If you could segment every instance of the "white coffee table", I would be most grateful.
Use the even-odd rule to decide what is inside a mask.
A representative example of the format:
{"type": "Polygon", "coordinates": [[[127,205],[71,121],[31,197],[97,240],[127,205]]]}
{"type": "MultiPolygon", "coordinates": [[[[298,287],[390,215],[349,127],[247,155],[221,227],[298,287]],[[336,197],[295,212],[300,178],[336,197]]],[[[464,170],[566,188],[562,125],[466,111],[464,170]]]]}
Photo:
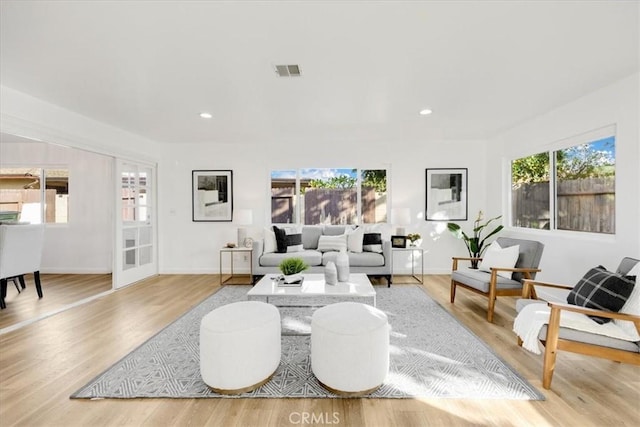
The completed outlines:
{"type": "Polygon", "coordinates": [[[277,274],[265,275],[247,294],[247,300],[259,300],[276,305],[292,305],[290,304],[278,304],[278,302],[289,302],[294,301],[296,305],[317,305],[346,300],[360,300],[376,307],[376,292],[366,274],[352,274],[347,282],[340,282],[335,285],[329,285],[325,283],[324,274],[303,274],[304,279],[301,286],[282,286],[274,279],[277,274]],[[315,298],[311,304],[305,304],[303,300],[315,298]]]}

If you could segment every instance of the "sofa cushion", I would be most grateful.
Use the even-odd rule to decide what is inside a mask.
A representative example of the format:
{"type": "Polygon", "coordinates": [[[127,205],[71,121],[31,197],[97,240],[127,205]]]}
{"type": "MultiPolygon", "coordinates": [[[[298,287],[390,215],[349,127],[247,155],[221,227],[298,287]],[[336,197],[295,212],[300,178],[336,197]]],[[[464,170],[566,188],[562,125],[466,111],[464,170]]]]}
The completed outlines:
{"type": "Polygon", "coordinates": [[[302,239],[303,249],[317,249],[319,237],[322,235],[322,226],[302,226],[302,239]]]}
{"type": "MultiPolygon", "coordinates": [[[[516,245],[504,248],[501,247],[498,242],[493,242],[488,248],[483,257],[482,261],[480,262],[479,269],[490,273],[492,267],[513,268],[518,260],[519,252],[519,245],[516,245]]],[[[497,275],[508,279],[512,278],[512,271],[498,271],[497,275]]]]}
{"type": "Polygon", "coordinates": [[[385,266],[385,260],[384,256],[380,253],[368,252],[361,252],[359,253],[349,252],[349,261],[351,266],[366,267],[385,266]]]}
{"type": "Polygon", "coordinates": [[[363,238],[363,251],[367,252],[371,252],[382,253],[383,250],[382,245],[382,238],[381,233],[364,233],[363,238]]]}
{"type": "Polygon", "coordinates": [[[275,233],[271,227],[266,227],[264,231],[264,242],[263,253],[273,253],[277,251],[277,245],[275,233]]]}
{"type": "MultiPolygon", "coordinates": [[[[454,281],[461,282],[473,287],[484,292],[488,292],[491,275],[488,273],[480,270],[467,268],[469,269],[462,269],[451,272],[451,279],[454,281]]],[[[498,289],[510,289],[519,288],[522,286],[520,282],[499,276],[496,277],[497,281],[496,285],[498,289]]]]}
{"type": "MultiPolygon", "coordinates": [[[[292,257],[292,254],[282,253],[271,253],[267,254],[263,254],[259,259],[260,266],[267,267],[278,267],[283,260],[292,257]]],[[[315,250],[304,250],[296,253],[293,256],[301,258],[310,266],[318,266],[322,265],[322,253],[315,250]]]]}
{"type": "Polygon", "coordinates": [[[364,233],[380,233],[383,240],[390,240],[392,233],[392,228],[390,224],[386,223],[376,223],[372,224],[363,224],[361,228],[364,228],[364,233]]]}
{"type": "MultiPolygon", "coordinates": [[[[504,237],[500,237],[495,240],[502,248],[507,248],[511,246],[518,245],[519,247],[519,256],[515,266],[517,268],[537,268],[540,262],[544,247],[542,243],[537,241],[504,237]]],[[[514,272],[511,278],[514,280],[522,281],[524,277],[523,273],[514,272]]],[[[536,274],[531,272],[531,279],[535,279],[536,274]]]]}
{"type": "Polygon", "coordinates": [[[324,235],[320,236],[318,243],[318,251],[322,252],[335,251],[346,251],[347,247],[347,236],[343,234],[335,236],[331,235],[324,235]]]}
{"type": "Polygon", "coordinates": [[[287,253],[298,252],[303,250],[301,229],[294,227],[280,228],[276,226],[272,226],[275,233],[278,253],[287,253]]]}
{"type": "MultiPolygon", "coordinates": [[[[367,252],[358,253],[348,252],[349,262],[350,267],[377,267],[385,265],[385,259],[383,255],[379,253],[367,252]]],[[[322,265],[327,265],[327,263],[331,261],[335,263],[338,252],[333,251],[331,252],[325,252],[322,256],[322,265]]]]}
{"type": "Polygon", "coordinates": [[[353,229],[353,227],[349,225],[325,225],[323,228],[323,234],[332,236],[345,234],[345,232],[349,229],[353,229]]]}
{"type": "Polygon", "coordinates": [[[364,230],[361,226],[347,232],[347,250],[350,252],[359,253],[363,252],[363,246],[364,230]]]}
{"type": "MultiPolygon", "coordinates": [[[[602,310],[617,312],[622,308],[631,294],[635,283],[621,275],[608,271],[604,267],[600,266],[588,271],[570,292],[567,298],[567,302],[574,305],[602,310]]],[[[589,316],[596,322],[600,324],[608,323],[611,319],[596,316],[589,316]]]]}
{"type": "MultiPolygon", "coordinates": [[[[627,273],[627,278],[635,282],[635,284],[631,294],[619,312],[622,313],[640,316],[640,286],[638,283],[638,275],[640,275],[640,264],[639,262],[633,270],[627,273]]],[[[636,341],[640,341],[640,334],[632,321],[621,320],[619,319],[614,319],[614,323],[615,323],[628,334],[636,339],[636,341]]]]}
{"type": "MultiPolygon", "coordinates": [[[[559,338],[561,339],[608,347],[636,353],[640,353],[640,345],[638,342],[634,342],[611,337],[604,335],[586,332],[569,328],[559,327],[559,338]]],[[[546,323],[541,329],[538,336],[540,340],[546,340],[548,326],[546,323]]]]}

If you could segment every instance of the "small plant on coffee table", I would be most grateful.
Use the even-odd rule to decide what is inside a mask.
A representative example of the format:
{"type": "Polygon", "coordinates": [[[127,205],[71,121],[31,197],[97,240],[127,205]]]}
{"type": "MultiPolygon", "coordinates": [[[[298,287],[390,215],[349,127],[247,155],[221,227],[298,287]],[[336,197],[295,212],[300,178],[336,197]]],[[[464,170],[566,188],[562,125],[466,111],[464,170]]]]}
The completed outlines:
{"type": "Polygon", "coordinates": [[[297,257],[294,257],[283,260],[279,265],[279,268],[283,275],[290,275],[300,273],[305,270],[309,267],[302,258],[297,257]]]}

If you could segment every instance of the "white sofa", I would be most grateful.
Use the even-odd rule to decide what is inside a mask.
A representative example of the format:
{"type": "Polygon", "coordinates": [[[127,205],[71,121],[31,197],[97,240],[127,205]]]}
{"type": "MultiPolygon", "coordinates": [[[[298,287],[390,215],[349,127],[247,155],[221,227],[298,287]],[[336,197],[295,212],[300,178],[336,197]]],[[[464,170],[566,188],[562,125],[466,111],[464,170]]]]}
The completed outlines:
{"type": "MultiPolygon", "coordinates": [[[[323,273],[325,265],[330,261],[335,262],[338,251],[318,249],[321,236],[339,236],[352,231],[354,227],[338,225],[315,225],[313,226],[301,226],[300,230],[302,247],[300,251],[281,253],[275,251],[265,250],[265,239],[258,239],[253,242],[252,268],[254,283],[259,276],[279,273],[278,267],[281,261],[287,258],[296,257],[302,258],[310,267],[304,273],[323,273]]],[[[391,242],[388,234],[375,229],[367,230],[366,228],[362,231],[367,234],[380,234],[381,240],[380,252],[367,250],[358,251],[348,250],[347,253],[349,258],[350,272],[355,273],[363,273],[370,276],[385,277],[389,287],[392,282],[391,270],[392,256],[391,242]]]]}

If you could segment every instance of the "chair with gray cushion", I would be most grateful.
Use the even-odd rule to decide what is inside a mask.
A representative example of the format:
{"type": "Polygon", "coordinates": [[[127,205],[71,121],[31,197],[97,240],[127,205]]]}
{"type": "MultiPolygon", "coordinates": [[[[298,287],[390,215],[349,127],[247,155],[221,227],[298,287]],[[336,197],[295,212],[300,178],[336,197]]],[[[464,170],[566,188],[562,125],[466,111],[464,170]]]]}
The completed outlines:
{"type": "MultiPolygon", "coordinates": [[[[549,307],[549,318],[539,331],[537,338],[544,347],[543,378],[543,387],[549,390],[554,372],[557,352],[561,350],[591,356],[603,358],[619,362],[640,365],[640,341],[635,340],[640,334],[640,289],[634,289],[620,312],[605,311],[566,303],[567,297],[574,287],[569,285],[531,280],[524,280],[523,297],[516,302],[517,319],[526,307],[533,304],[540,306],[549,307]],[[561,326],[560,322],[563,313],[578,313],[585,316],[612,319],[619,328],[621,321],[633,322],[628,326],[637,331],[636,338],[626,339],[606,335],[607,330],[603,329],[595,333],[561,326]],[[552,296],[549,300],[537,299],[537,295],[552,296]],[[546,288],[553,289],[555,293],[547,294],[542,291],[546,288]]],[[[626,276],[640,260],[634,258],[624,257],[615,272],[618,276],[626,276]]],[[[518,345],[522,346],[523,340],[518,336],[518,345]]],[[[609,333],[614,334],[610,327],[609,333]]]]}
{"type": "Polygon", "coordinates": [[[24,275],[33,273],[37,293],[39,298],[43,297],[40,279],[40,268],[44,239],[44,226],[40,224],[16,225],[10,225],[2,224],[0,227],[0,308],[5,309],[5,300],[7,293],[7,281],[17,277],[24,289],[24,275]]]}
{"type": "Polygon", "coordinates": [[[453,263],[451,277],[450,302],[454,304],[457,286],[488,297],[487,321],[493,322],[495,303],[497,296],[522,296],[523,279],[534,279],[536,274],[540,271],[539,266],[544,247],[542,243],[536,241],[503,237],[495,240],[503,248],[519,245],[519,253],[517,261],[514,267],[493,267],[490,272],[475,269],[458,269],[458,261],[470,261],[474,258],[460,257],[453,257],[453,263]],[[498,272],[512,272],[510,279],[498,275],[498,272]]]}

